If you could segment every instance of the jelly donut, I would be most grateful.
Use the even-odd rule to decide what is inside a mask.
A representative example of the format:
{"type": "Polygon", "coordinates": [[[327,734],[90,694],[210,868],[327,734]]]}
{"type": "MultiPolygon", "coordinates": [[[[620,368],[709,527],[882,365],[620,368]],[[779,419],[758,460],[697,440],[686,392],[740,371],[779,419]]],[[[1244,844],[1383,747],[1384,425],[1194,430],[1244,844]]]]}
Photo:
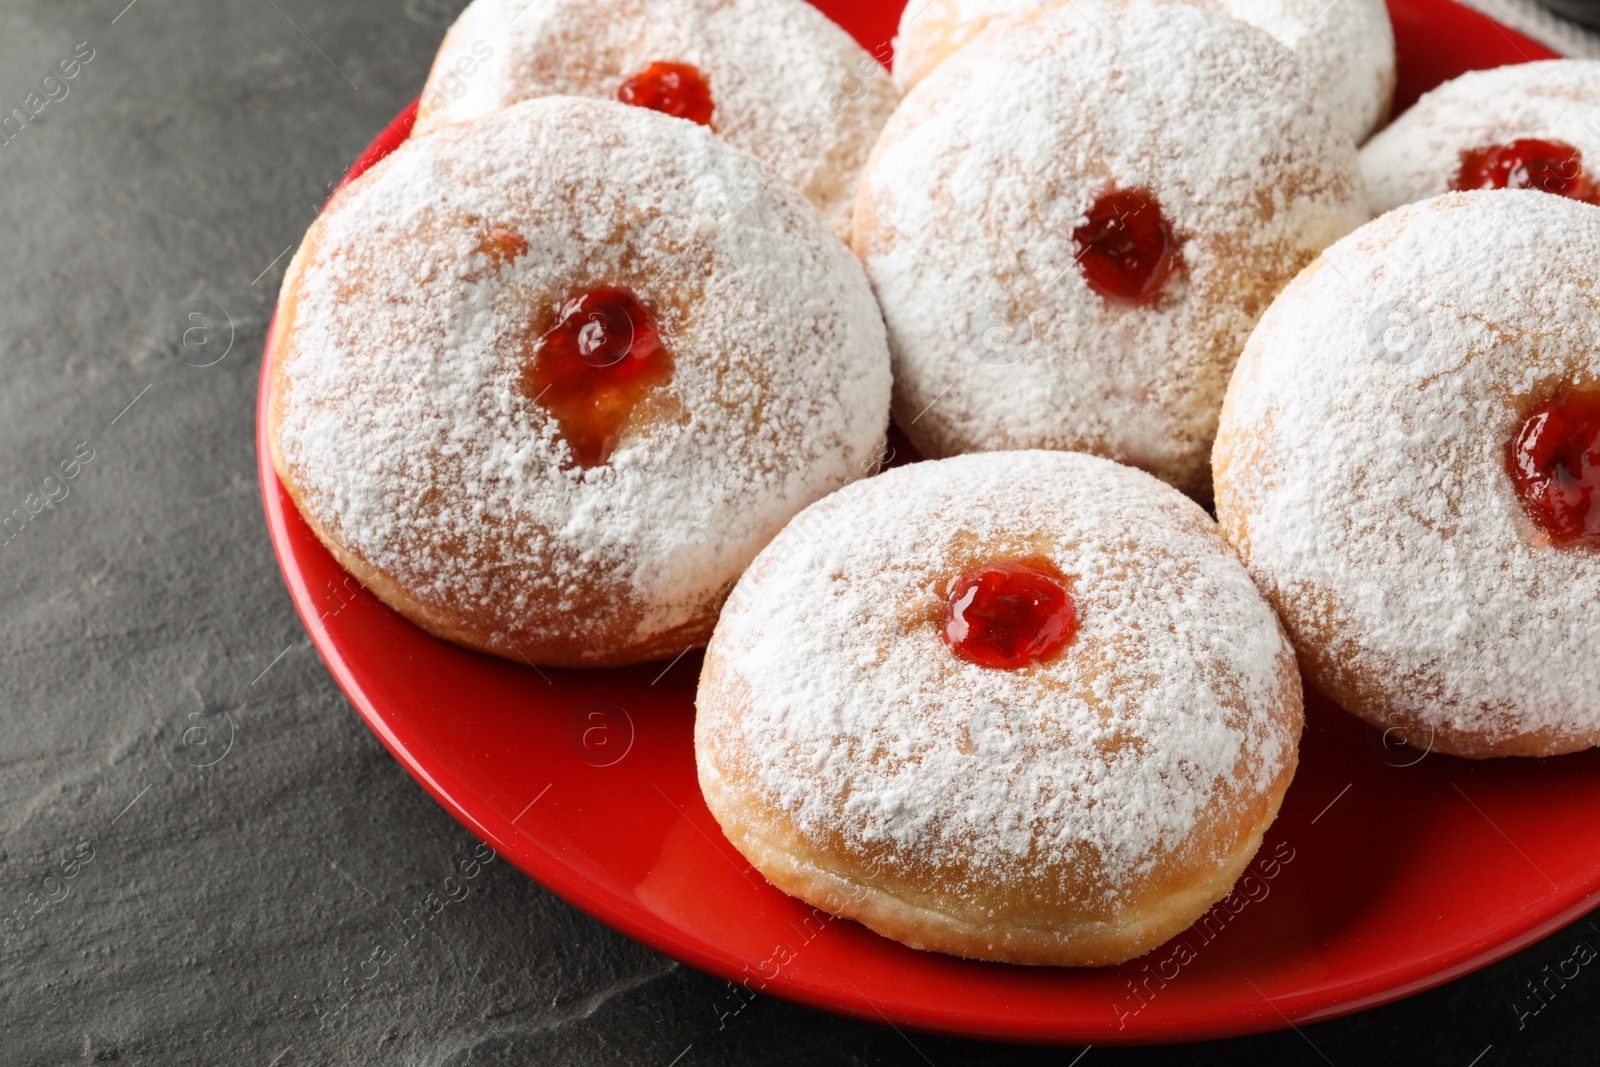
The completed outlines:
{"type": "Polygon", "coordinates": [[[1593,654],[1600,617],[1600,212],[1563,198],[1525,191],[1453,193],[1395,210],[1336,244],[1284,292],[1253,335],[1230,387],[1215,453],[1217,511],[1223,530],[1288,627],[1308,679],[1351,712],[1416,748],[1470,757],[1552,755],[1600,743],[1600,663],[1593,654]]]}
{"type": "Polygon", "coordinates": [[[1368,218],[1354,147],[1311,102],[1311,87],[1295,66],[1283,64],[1270,36],[1243,23],[1179,3],[1086,1],[1034,11],[957,54],[916,87],[890,121],[869,163],[857,208],[855,243],[884,310],[895,367],[895,419],[925,456],[1034,447],[1086,451],[1134,464],[1201,498],[1210,493],[1209,451],[1228,376],[1251,328],[1279,289],[1324,247],[1368,218]]]}
{"type": "Polygon", "coordinates": [[[1380,212],[1450,191],[1529,188],[1592,203],[1600,202],[1600,112],[1600,60],[1561,59],[1469,72],[1427,93],[1361,150],[1361,163],[1374,211],[1380,212]]]}
{"type": "Polygon", "coordinates": [[[1084,454],[1032,451],[972,455],[905,466],[848,487],[805,510],[761,553],[729,599],[707,651],[698,691],[695,742],[701,791],[731,843],[778,889],[916,948],[1026,965],[1113,965],[1148,951],[1187,927],[1228,892],[1258,848],[1295,771],[1303,705],[1293,654],[1278,622],[1209,517],[1189,499],[1142,472],[1084,454]]]}
{"type": "MultiPolygon", "coordinates": [[[[1396,83],[1394,37],[1384,0],[1197,0],[1196,5],[1231,16],[1268,32],[1290,49],[1315,83],[1319,99],[1358,144],[1369,136],[1388,116],[1396,83]]],[[[895,44],[894,78],[903,91],[907,91],[950,55],[982,33],[1050,2],[1043,0],[914,0],[904,10],[895,44]]]]}
{"type": "Polygon", "coordinates": [[[546,97],[410,142],[341,192],[311,229],[287,273],[271,350],[271,459],[303,517],[338,560],[400,614],[447,640],[521,661],[560,666],[614,665],[671,655],[708,639],[723,597],[758,550],[802,507],[873,469],[888,424],[889,364],[882,324],[860,267],[795,190],[765,181],[755,163],[696,125],[612,102],[546,97]]]}
{"type": "Polygon", "coordinates": [[[839,237],[848,240],[855,185],[873,142],[900,97],[882,64],[815,8],[801,0],[473,0],[447,33],[429,78],[415,130],[418,135],[540,95],[570,95],[619,100],[709,126],[726,141],[761,160],[763,172],[786,179],[820,208],[839,237]]]}

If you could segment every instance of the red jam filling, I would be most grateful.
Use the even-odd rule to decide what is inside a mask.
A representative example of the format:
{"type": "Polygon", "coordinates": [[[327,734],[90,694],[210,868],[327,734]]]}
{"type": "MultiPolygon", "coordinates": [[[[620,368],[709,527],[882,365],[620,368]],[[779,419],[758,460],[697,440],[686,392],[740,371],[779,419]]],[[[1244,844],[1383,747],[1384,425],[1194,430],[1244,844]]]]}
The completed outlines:
{"type": "Polygon", "coordinates": [[[1502,189],[1535,189],[1578,200],[1592,202],[1596,199],[1596,186],[1584,170],[1581,150],[1566,143],[1536,139],[1518,139],[1511,142],[1464,152],[1460,169],[1452,187],[1459,190],[1502,189]]]}
{"type": "Polygon", "coordinates": [[[1507,453],[1507,469],[1529,519],[1556,544],[1600,543],[1600,392],[1563,391],[1529,413],[1510,442],[1507,453]]]}
{"type": "Polygon", "coordinates": [[[1017,669],[1049,658],[1070,642],[1077,630],[1077,612],[1065,577],[1045,559],[995,561],[956,578],[948,591],[941,635],[955,656],[979,666],[998,669],[1017,669]]]}
{"type": "Polygon", "coordinates": [[[618,286],[601,286],[569,299],[560,310],[556,324],[543,335],[535,357],[525,375],[524,390],[553,416],[578,465],[588,469],[607,463],[625,425],[644,397],[671,378],[672,358],[663,343],[657,322],[631,289],[618,286]]]}
{"type": "Polygon", "coordinates": [[[1120,190],[1105,194],[1090,208],[1087,221],[1075,229],[1073,236],[1077,246],[1077,260],[1090,287],[1108,301],[1145,305],[1156,301],[1177,266],[1178,241],[1152,195],[1142,191],[1120,190]]]}
{"type": "Polygon", "coordinates": [[[708,81],[698,68],[687,63],[651,62],[645,69],[624,81],[617,90],[616,98],[623,103],[646,108],[691,121],[707,127],[712,125],[714,103],[708,81]]]}

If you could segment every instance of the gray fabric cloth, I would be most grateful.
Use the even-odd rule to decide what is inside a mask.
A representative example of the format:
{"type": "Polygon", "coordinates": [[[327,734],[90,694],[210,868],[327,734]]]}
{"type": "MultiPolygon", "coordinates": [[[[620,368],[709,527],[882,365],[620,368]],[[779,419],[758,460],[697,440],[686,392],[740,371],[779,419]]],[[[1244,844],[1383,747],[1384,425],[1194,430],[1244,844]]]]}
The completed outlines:
{"type": "Polygon", "coordinates": [[[821,1015],[768,998],[734,999],[726,985],[629,941],[566,905],[481,847],[405,775],[346,703],[310,645],[284,590],[262,520],[253,441],[259,352],[287,255],[348,163],[419,89],[433,49],[460,3],[440,0],[13,0],[0,8],[0,114],[41,93],[37,119],[0,145],[0,512],[27,514],[0,535],[0,916],[0,1065],[26,1065],[592,1064],[868,1064],[1359,1063],[1387,1050],[1411,1062],[1572,1062],[1589,1055],[1600,977],[1547,978],[1599,931],[1585,923],[1449,987],[1347,1019],[1241,1040],[1156,1052],[1026,1050],[956,1041],[821,1015]],[[85,41],[94,54],[67,80],[59,73],[85,41]]]}
{"type": "Polygon", "coordinates": [[[1462,0],[1465,4],[1545,45],[1563,56],[1581,58],[1600,58],[1600,34],[1559,15],[1532,0],[1462,0]]]}

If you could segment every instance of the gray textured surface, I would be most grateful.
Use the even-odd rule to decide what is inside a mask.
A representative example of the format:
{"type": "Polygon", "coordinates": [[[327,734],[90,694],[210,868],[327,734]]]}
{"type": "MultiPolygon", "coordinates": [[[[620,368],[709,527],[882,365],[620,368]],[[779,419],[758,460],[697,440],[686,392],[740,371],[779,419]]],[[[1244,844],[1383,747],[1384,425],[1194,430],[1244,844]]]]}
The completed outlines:
{"type": "MultiPolygon", "coordinates": [[[[283,262],[343,167],[417,90],[434,46],[457,5],[439,0],[136,0],[11,0],[0,11],[0,113],[22,104],[41,78],[85,40],[97,53],[30,127],[0,150],[0,515],[67,491],[0,546],[0,918],[0,1064],[403,1064],[1070,1063],[1076,1051],[1017,1050],[899,1033],[762,999],[720,1025],[724,984],[679,966],[586,918],[499,861],[487,864],[408,940],[396,931],[479,847],[387,755],[340,696],[290,607],[265,533],[254,471],[253,423],[259,352],[283,262]],[[176,320],[202,300],[225,309],[237,332],[227,357],[205,368],[181,360],[176,320]],[[341,1008],[339,988],[381,942],[395,947],[391,961],[341,1008]],[[70,481],[59,470],[84,443],[94,456],[70,481]]],[[[1582,937],[1600,946],[1600,931],[1584,925],[1446,989],[1343,1021],[1241,1041],[1150,1054],[1091,1050],[1081,1062],[1366,1062],[1381,1048],[1431,1062],[1487,1065],[1588,1056],[1600,1001],[1600,978],[1586,969],[1518,1028],[1517,999],[1582,937]]]]}

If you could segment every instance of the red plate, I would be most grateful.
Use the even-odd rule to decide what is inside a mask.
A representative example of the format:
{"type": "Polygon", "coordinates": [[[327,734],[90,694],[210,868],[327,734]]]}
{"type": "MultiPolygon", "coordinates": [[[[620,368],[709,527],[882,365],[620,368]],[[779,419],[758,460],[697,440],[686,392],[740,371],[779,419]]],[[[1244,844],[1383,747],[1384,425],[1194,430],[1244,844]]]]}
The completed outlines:
{"type": "MultiPolygon", "coordinates": [[[[727,843],[697,792],[691,738],[698,656],[618,672],[541,672],[460,650],[424,634],[375,601],[338,567],[299,518],[267,459],[265,365],[258,428],[259,469],[269,528],[292,597],[324,659],[356,708],[399,760],[447,810],[533,878],[602,921],[694,967],[732,979],[721,1010],[736,1014],[754,989],[848,1015],[948,1033],[1032,1041],[1113,1043],[1201,1039],[1263,1031],[1331,1017],[1403,997],[1488,964],[1557,929],[1600,902],[1600,753],[1541,761],[1468,762],[1398,747],[1316,697],[1311,702],[1300,773],[1250,875],[1202,923],[1141,960],[1110,970],[1033,969],[966,961],[912,951],[842,919],[819,925],[806,908],[767,885],[727,843]]],[[[1450,0],[1392,0],[1401,63],[1400,104],[1462,70],[1549,57],[1550,51],[1450,0]]],[[[900,2],[820,4],[870,48],[891,38],[900,2]]],[[[350,171],[358,174],[404,140],[413,114],[408,109],[350,171]]]]}

